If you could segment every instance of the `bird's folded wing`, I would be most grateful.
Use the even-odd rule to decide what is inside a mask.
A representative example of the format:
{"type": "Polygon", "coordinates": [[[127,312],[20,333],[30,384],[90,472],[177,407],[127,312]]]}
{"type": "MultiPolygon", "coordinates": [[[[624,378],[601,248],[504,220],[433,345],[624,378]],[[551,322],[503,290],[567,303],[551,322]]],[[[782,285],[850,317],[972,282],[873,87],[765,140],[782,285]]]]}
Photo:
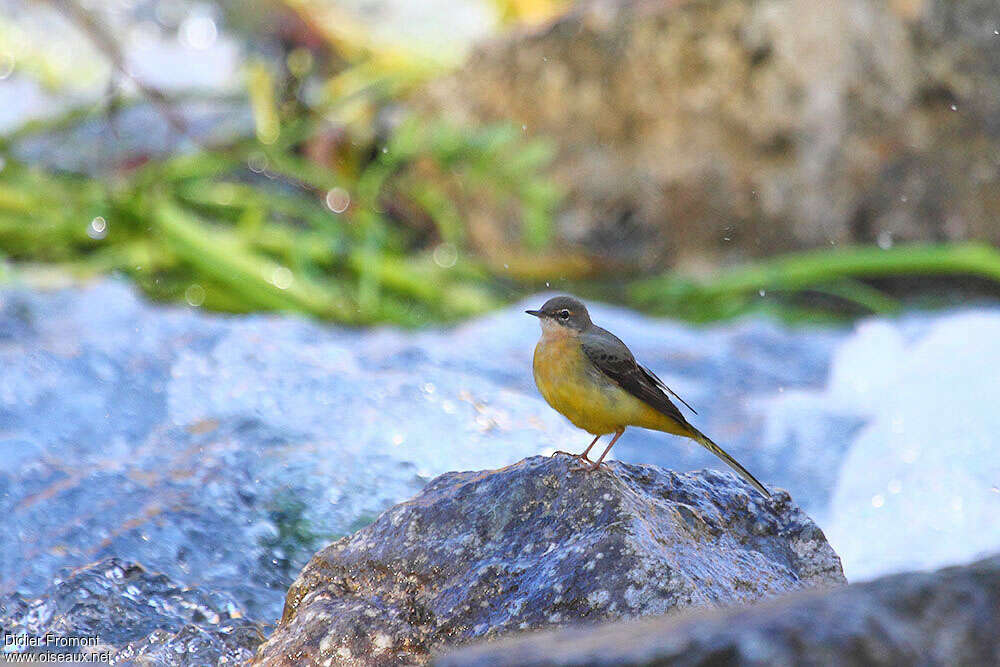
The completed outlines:
{"type": "Polygon", "coordinates": [[[640,365],[640,368],[655,385],[678,400],[695,414],[698,414],[696,410],[688,403],[668,386],[648,368],[640,365]]]}
{"type": "Polygon", "coordinates": [[[602,329],[596,333],[586,333],[580,337],[584,353],[598,369],[626,391],[666,415],[685,425],[687,421],[660,387],[661,382],[638,364],[625,344],[611,333],[602,329]]]}

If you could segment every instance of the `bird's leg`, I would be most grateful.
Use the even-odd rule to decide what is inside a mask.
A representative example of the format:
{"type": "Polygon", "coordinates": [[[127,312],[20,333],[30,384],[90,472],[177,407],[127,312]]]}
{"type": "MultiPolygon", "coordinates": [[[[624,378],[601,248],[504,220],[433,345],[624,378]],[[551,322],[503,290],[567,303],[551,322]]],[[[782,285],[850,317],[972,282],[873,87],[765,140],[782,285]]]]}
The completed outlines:
{"type": "Polygon", "coordinates": [[[587,455],[597,442],[602,435],[597,435],[586,449],[576,458],[578,458],[584,461],[590,461],[587,455]]]}
{"type": "Polygon", "coordinates": [[[558,454],[563,454],[574,457],[583,461],[591,462],[587,455],[599,439],[601,436],[598,434],[582,454],[578,455],[572,453],[564,450],[558,450],[552,453],[551,456],[554,456],[558,454]]]}
{"type": "Polygon", "coordinates": [[[619,438],[620,438],[626,429],[622,428],[615,432],[614,436],[600,457],[590,468],[590,470],[597,470],[606,456],[619,438]]]}

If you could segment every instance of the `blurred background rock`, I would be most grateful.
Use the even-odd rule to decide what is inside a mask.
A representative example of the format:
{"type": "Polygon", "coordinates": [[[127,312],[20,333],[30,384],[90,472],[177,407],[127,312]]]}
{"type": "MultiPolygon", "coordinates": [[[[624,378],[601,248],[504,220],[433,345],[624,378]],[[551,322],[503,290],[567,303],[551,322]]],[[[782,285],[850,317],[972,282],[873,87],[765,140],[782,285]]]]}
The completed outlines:
{"type": "MultiPolygon", "coordinates": [[[[663,268],[677,262],[709,266],[788,250],[867,242],[887,248],[900,241],[1000,240],[1000,162],[997,149],[1000,136],[1000,6],[991,2],[896,1],[852,0],[840,3],[803,0],[636,2],[583,2],[545,27],[494,40],[476,50],[467,67],[431,85],[431,108],[472,124],[513,119],[531,135],[553,138],[558,149],[551,173],[568,194],[556,220],[559,240],[647,268],[663,268]]],[[[492,209],[481,214],[495,224],[504,218],[492,209]]]]}

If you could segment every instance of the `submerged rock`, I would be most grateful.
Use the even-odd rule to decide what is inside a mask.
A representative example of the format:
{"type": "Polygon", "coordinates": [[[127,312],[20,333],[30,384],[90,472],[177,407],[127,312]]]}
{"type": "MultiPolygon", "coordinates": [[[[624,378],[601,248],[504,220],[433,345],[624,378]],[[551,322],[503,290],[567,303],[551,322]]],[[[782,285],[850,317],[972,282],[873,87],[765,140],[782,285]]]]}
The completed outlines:
{"type": "Polygon", "coordinates": [[[178,585],[164,575],[151,573],[140,565],[110,557],[74,571],[66,571],[40,596],[33,598],[12,595],[0,602],[0,631],[5,634],[40,639],[35,647],[25,646],[27,652],[67,651],[111,658],[112,664],[176,665],[245,664],[264,637],[265,626],[243,618],[243,612],[230,596],[178,585]],[[82,646],[67,648],[45,641],[46,634],[59,638],[88,638],[82,646]]]}
{"type": "Polygon", "coordinates": [[[350,665],[384,665],[427,660],[431,650],[444,645],[567,623],[638,617],[692,607],[744,603],[800,588],[844,583],[839,561],[820,529],[779,490],[769,501],[731,474],[713,471],[679,474],[651,466],[614,463],[598,472],[583,471],[570,456],[534,457],[495,471],[448,473],[432,481],[418,496],[385,512],[376,522],[315,555],[288,592],[281,624],[257,655],[257,664],[284,665],[333,662],[350,665]]]}
{"type": "Polygon", "coordinates": [[[932,665],[1000,665],[1000,555],[967,566],[949,568],[933,573],[905,573],[829,591],[797,593],[742,609],[702,612],[591,627],[552,631],[461,649],[434,661],[438,667],[515,667],[621,665],[641,666],[694,665],[855,665],[859,666],[932,665]]]}

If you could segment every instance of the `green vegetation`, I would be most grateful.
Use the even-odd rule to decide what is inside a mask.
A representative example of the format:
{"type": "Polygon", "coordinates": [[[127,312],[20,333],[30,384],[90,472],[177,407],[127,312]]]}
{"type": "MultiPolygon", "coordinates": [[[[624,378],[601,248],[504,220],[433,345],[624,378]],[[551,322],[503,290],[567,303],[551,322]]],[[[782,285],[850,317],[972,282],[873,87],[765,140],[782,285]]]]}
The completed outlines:
{"type": "Polygon", "coordinates": [[[49,172],[22,164],[8,154],[0,186],[0,246],[9,258],[21,261],[56,263],[81,276],[113,272],[129,276],[155,299],[187,301],[226,311],[274,310],[296,312],[352,324],[389,321],[405,325],[456,318],[487,310],[500,302],[481,263],[468,257],[462,214],[447,186],[458,184],[464,196],[502,197],[517,207],[525,222],[523,238],[529,248],[545,245],[558,192],[538,173],[551,156],[544,143],[523,141],[515,130],[501,125],[466,134],[442,124],[412,121],[402,125],[353,178],[320,169],[297,155],[295,140],[267,145],[251,138],[223,150],[206,150],[152,162],[109,179],[49,172]],[[432,228],[418,231],[384,212],[387,206],[404,206],[432,228]]]}
{"type": "Polygon", "coordinates": [[[787,297],[808,292],[824,294],[859,307],[862,312],[889,314],[899,310],[900,302],[861,280],[883,278],[925,276],[971,276],[988,280],[1000,286],[1000,252],[986,244],[967,243],[950,245],[904,245],[887,249],[870,246],[852,247],[796,253],[723,271],[710,280],[698,281],[672,275],[637,281],[628,288],[628,300],[638,308],[695,321],[706,321],[731,317],[755,310],[774,310],[776,303],[780,315],[794,319],[824,317],[821,313],[788,305],[787,297]],[[763,303],[763,296],[771,296],[770,304],[763,303]]]}
{"type": "MultiPolygon", "coordinates": [[[[246,64],[246,94],[240,99],[169,97],[135,80],[141,99],[113,95],[106,108],[76,108],[53,120],[33,122],[0,140],[0,252],[15,265],[50,263],[79,276],[113,273],[129,277],[153,298],[236,312],[267,310],[294,312],[350,324],[390,322],[406,326],[453,320],[490,309],[502,302],[500,291],[467,232],[467,207],[509,211],[515,245],[531,250],[543,248],[552,236],[551,223],[560,195],[543,173],[553,154],[546,142],[526,139],[520,128],[504,125],[460,129],[408,110],[404,97],[455,62],[378,41],[329,3],[290,0],[266,5],[233,3],[233,21],[243,20],[247,41],[268,40],[277,16],[297,15],[310,30],[309,47],[292,45],[278,62],[251,61],[246,64]],[[157,115],[190,145],[186,151],[165,156],[129,155],[126,149],[110,167],[76,174],[50,170],[18,162],[16,147],[35,137],[69,137],[86,123],[113,141],[117,115],[137,105],[155,126],[157,115]],[[192,101],[251,110],[253,121],[245,136],[210,145],[189,133],[180,110],[183,102],[192,101]]],[[[97,16],[71,0],[64,11],[115,68],[122,70],[121,48],[97,16]]],[[[508,18],[555,9],[556,3],[528,1],[500,7],[508,18]]],[[[27,53],[23,71],[32,71],[27,53]]]]}
{"type": "Polygon", "coordinates": [[[275,568],[289,581],[295,578],[298,571],[319,547],[335,538],[333,536],[316,531],[306,515],[308,507],[305,501],[296,496],[293,491],[289,490],[275,494],[269,501],[267,505],[268,518],[277,530],[276,534],[263,536],[259,540],[259,544],[266,549],[271,561],[263,565],[269,569],[275,568]]]}
{"type": "MultiPolygon", "coordinates": [[[[154,161],[110,179],[52,172],[22,164],[6,152],[0,187],[0,249],[13,262],[52,263],[81,276],[115,273],[129,277],[154,298],[234,312],[265,310],[296,312],[349,324],[388,322],[409,326],[459,319],[502,305],[512,295],[539,288],[544,273],[497,271],[498,259],[474,251],[460,203],[471,195],[506,198],[525,222],[519,239],[524,258],[547,249],[558,191],[543,175],[551,154],[545,143],[524,141],[514,127],[496,126],[470,133],[442,124],[411,121],[399,127],[352,179],[308,163],[295,152],[296,141],[266,145],[251,137],[224,149],[205,150],[154,161]],[[406,209],[409,219],[387,213],[388,209],[406,209]],[[414,216],[429,226],[414,227],[414,216]]],[[[974,276],[1000,284],[1000,252],[982,244],[846,248],[804,252],[728,269],[705,281],[672,274],[635,280],[626,285],[626,301],[638,309],[694,321],[711,321],[763,310],[794,320],[844,314],[837,304],[851,305],[850,312],[895,313],[899,301],[863,281],[896,276],[974,276]],[[826,295],[823,305],[804,308],[793,298],[804,293],[826,295]]],[[[574,292],[601,294],[604,277],[560,283],[574,292]]],[[[0,279],[11,280],[10,268],[3,268],[0,279]]]]}

